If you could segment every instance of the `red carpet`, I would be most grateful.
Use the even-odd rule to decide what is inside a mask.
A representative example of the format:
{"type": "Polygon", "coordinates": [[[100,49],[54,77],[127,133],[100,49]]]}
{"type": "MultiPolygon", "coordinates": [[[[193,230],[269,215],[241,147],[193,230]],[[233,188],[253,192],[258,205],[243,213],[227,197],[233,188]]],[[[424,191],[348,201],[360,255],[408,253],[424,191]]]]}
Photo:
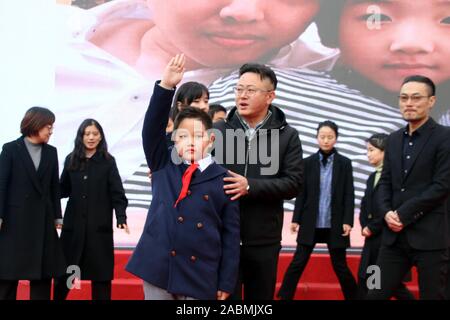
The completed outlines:
{"type": "MultiPolygon", "coordinates": [[[[296,299],[305,300],[339,300],[343,299],[338,281],[332,269],[331,262],[327,253],[316,253],[313,254],[307,267],[297,288],[296,299]]],[[[138,279],[124,270],[126,264],[132,251],[128,250],[116,250],[115,280],[113,281],[112,296],[113,300],[138,300],[143,299],[142,282],[138,279]]],[[[280,256],[277,281],[277,291],[280,286],[283,276],[292,258],[292,252],[282,252],[280,256]]],[[[90,283],[82,281],[80,290],[72,290],[69,296],[69,300],[80,300],[91,299],[90,288],[90,283]]],[[[29,299],[29,286],[27,281],[21,281],[19,286],[18,295],[18,300],[29,299]]],[[[350,267],[354,275],[356,275],[360,257],[359,255],[349,254],[347,258],[350,267]]],[[[413,281],[407,285],[417,296],[417,276],[414,269],[413,274],[413,281]]]]}

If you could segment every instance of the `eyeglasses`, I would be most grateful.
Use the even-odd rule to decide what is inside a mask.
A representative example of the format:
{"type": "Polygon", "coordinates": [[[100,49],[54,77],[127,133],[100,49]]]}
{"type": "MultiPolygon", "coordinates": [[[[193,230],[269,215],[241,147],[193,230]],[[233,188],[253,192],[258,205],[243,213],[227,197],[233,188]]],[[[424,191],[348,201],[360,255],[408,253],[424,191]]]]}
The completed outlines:
{"type": "Polygon", "coordinates": [[[234,91],[236,95],[240,96],[246,94],[248,95],[246,96],[253,96],[258,92],[266,92],[268,93],[274,91],[272,90],[265,90],[257,88],[250,88],[238,87],[234,87],[233,90],[234,91]]]}
{"type": "Polygon", "coordinates": [[[398,97],[400,102],[405,103],[409,101],[411,98],[411,102],[416,103],[420,101],[420,100],[424,98],[428,98],[432,96],[413,95],[410,96],[406,95],[401,95],[399,96],[398,97]]]}

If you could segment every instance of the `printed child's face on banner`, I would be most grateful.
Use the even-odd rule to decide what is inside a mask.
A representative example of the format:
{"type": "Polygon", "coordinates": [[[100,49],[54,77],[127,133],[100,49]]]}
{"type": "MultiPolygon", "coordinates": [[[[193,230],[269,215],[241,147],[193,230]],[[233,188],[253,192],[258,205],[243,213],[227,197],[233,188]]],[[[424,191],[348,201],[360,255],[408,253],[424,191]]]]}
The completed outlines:
{"type": "Polygon", "coordinates": [[[146,0],[153,13],[155,26],[178,52],[183,52],[191,59],[202,65],[212,67],[227,67],[242,64],[249,61],[263,59],[276,53],[279,49],[297,39],[309,24],[319,9],[319,0],[216,0],[212,1],[198,0],[187,1],[183,0],[146,0]]]}
{"type": "Polygon", "coordinates": [[[340,45],[343,62],[350,67],[382,87],[390,91],[398,92],[401,86],[402,80],[407,76],[417,74],[424,75],[430,78],[437,84],[441,83],[450,79],[450,21],[450,1],[432,0],[418,0],[412,1],[406,0],[384,1],[350,1],[346,2],[342,13],[340,27],[340,45]]]}

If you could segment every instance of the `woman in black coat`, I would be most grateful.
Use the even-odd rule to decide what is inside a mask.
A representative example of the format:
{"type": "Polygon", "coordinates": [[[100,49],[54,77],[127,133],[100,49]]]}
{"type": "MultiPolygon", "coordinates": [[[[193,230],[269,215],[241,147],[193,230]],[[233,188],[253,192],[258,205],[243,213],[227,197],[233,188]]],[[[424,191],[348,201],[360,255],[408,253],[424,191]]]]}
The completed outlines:
{"type": "Polygon", "coordinates": [[[293,299],[300,278],[305,268],[316,243],[326,243],[330,254],[333,268],[339,280],[345,299],[356,299],[357,284],[347,264],[346,257],[346,248],[350,246],[350,233],[353,225],[354,207],[354,190],[351,160],[339,154],[334,147],[338,136],[338,127],[333,121],[325,121],[319,124],[317,131],[317,137],[320,150],[304,160],[304,170],[305,174],[304,187],[297,198],[291,228],[292,232],[298,232],[297,241],[297,248],[293,259],[286,272],[278,295],[281,299],[288,300],[293,299]]]}
{"type": "MultiPolygon", "coordinates": [[[[111,281],[113,279],[114,261],[113,230],[113,209],[116,213],[117,227],[129,233],[126,221],[126,208],[128,203],[114,158],[107,152],[107,145],[102,127],[98,122],[92,119],[86,119],[79,127],[75,141],[75,146],[73,152],[67,156],[61,178],[61,198],[69,197],[64,217],[63,229],[61,236],[65,255],[68,265],[80,266],[81,280],[92,280],[92,300],[111,300],[111,281]]],[[[55,299],[65,299],[68,293],[67,278],[59,280],[55,287],[55,299]]]]}
{"type": "MultiPolygon", "coordinates": [[[[383,168],[384,152],[388,135],[384,134],[375,134],[367,140],[367,154],[369,163],[375,167],[376,171],[371,174],[368,178],[364,197],[362,198],[360,214],[359,218],[361,227],[361,233],[365,240],[360,262],[358,274],[358,298],[365,299],[368,290],[367,285],[367,280],[372,272],[368,272],[369,266],[376,265],[378,255],[381,245],[382,228],[384,219],[383,214],[378,210],[376,201],[378,182],[383,168]]],[[[406,287],[403,283],[394,291],[393,296],[399,300],[414,300],[414,296],[406,287]]]]}
{"type": "Polygon", "coordinates": [[[0,300],[12,300],[16,299],[18,280],[30,280],[30,299],[50,299],[51,279],[55,277],[59,277],[65,273],[65,264],[61,244],[56,229],[61,227],[62,220],[59,193],[59,178],[57,152],[55,148],[47,144],[52,133],[55,116],[50,110],[39,107],[33,107],[27,111],[21,123],[21,138],[4,145],[0,157],[0,300]]]}

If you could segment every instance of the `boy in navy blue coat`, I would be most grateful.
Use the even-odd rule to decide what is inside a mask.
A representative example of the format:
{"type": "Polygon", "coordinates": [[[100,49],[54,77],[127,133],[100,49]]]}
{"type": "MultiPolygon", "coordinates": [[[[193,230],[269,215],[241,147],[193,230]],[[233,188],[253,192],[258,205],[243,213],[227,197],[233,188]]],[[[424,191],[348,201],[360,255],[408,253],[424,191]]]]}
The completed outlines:
{"type": "Polygon", "coordinates": [[[177,54],[169,63],[165,70],[162,81],[156,84],[144,122],[142,135],[144,149],[148,165],[152,173],[153,198],[143,233],[126,268],[130,272],[144,280],[145,299],[226,299],[235,288],[237,282],[239,259],[240,235],[238,203],[230,200],[224,192],[223,178],[227,176],[227,170],[215,163],[207,153],[215,137],[206,131],[212,127],[212,121],[205,112],[191,107],[184,108],[175,121],[175,149],[167,147],[165,130],[167,125],[172,100],[175,92],[174,88],[181,81],[184,71],[185,57],[177,54]]]}

